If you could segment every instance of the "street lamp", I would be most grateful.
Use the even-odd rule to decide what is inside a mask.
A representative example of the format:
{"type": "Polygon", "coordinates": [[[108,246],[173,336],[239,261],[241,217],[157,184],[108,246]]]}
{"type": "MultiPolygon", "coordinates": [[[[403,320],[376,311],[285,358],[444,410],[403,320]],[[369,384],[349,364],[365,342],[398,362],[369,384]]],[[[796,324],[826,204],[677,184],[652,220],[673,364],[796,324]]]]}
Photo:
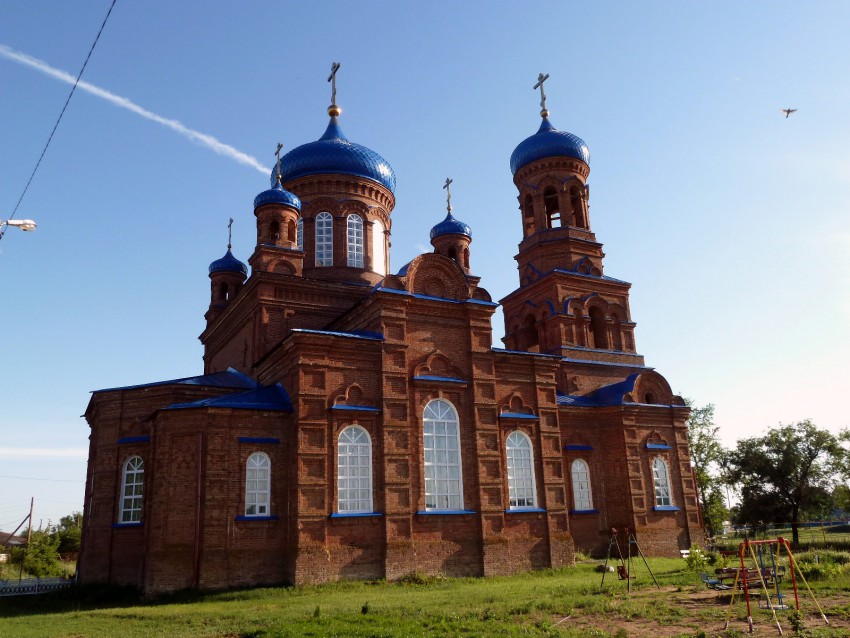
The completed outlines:
{"type": "Polygon", "coordinates": [[[4,221],[0,220],[0,238],[1,240],[7,228],[11,226],[20,228],[23,231],[29,232],[35,230],[37,227],[37,223],[30,219],[19,220],[11,219],[4,221]]]}

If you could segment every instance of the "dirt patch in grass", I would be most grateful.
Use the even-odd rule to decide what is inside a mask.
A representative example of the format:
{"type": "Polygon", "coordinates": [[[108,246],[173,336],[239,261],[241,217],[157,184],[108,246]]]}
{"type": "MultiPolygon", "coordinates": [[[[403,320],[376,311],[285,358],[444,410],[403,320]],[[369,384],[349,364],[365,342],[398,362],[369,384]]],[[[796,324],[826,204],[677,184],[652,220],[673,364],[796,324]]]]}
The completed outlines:
{"type": "MultiPolygon", "coordinates": [[[[619,638],[661,638],[693,636],[716,637],[749,636],[745,604],[739,594],[733,607],[728,630],[724,630],[731,595],[710,590],[682,591],[677,587],[666,587],[661,590],[645,589],[626,594],[614,594],[608,613],[583,615],[579,609],[567,617],[552,618],[553,627],[571,636],[613,636],[619,638]]],[[[846,596],[825,596],[818,600],[829,621],[829,627],[824,623],[811,599],[800,596],[800,602],[804,617],[803,626],[806,637],[829,637],[850,636],[850,607],[846,596]]],[[[752,601],[752,610],[755,632],[761,635],[779,635],[770,610],[759,608],[757,602],[752,601]]],[[[789,617],[790,611],[777,610],[776,614],[785,636],[795,636],[789,617]]]]}

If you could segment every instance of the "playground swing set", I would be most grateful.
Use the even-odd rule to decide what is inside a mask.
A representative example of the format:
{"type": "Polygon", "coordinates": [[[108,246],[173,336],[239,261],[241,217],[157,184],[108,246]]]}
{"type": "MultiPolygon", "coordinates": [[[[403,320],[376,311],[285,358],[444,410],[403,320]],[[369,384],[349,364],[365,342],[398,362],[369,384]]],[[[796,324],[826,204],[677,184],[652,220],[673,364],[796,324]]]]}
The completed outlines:
{"type": "Polygon", "coordinates": [[[619,580],[625,580],[627,584],[627,592],[630,593],[632,580],[636,577],[633,572],[633,564],[638,556],[642,559],[643,563],[654,582],[656,587],[660,587],[640,548],[634,533],[629,527],[624,527],[623,532],[625,539],[623,543],[627,550],[627,557],[624,557],[618,536],[619,534],[617,528],[611,528],[611,534],[601,582],[600,589],[604,586],[605,578],[608,572],[609,562],[613,559],[617,560],[616,572],[619,580]],[[614,552],[616,549],[616,557],[614,552]]]}
{"type": "Polygon", "coordinates": [[[749,633],[754,633],[751,599],[756,598],[759,607],[770,610],[779,633],[784,634],[776,612],[792,608],[785,600],[789,597],[781,590],[781,584],[787,572],[782,561],[782,548],[786,551],[793,593],[794,607],[799,612],[800,606],[798,587],[798,576],[804,585],[824,622],[830,624],[794,558],[790,542],[782,537],[774,539],[758,541],[745,540],[739,544],[738,554],[740,566],[718,570],[721,576],[720,585],[715,589],[731,589],[732,593],[727,613],[724,630],[728,629],[737,592],[741,590],[746,601],[749,633]],[[721,583],[724,578],[735,578],[731,588],[721,583]],[[753,592],[754,588],[762,591],[753,592]]]}

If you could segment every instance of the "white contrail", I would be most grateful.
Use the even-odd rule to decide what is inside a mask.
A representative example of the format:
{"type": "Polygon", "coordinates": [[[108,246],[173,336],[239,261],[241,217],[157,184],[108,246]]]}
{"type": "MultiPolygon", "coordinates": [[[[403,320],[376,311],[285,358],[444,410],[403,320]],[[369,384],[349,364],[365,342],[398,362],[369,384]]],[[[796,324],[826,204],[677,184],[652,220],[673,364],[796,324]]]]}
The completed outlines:
{"type": "MultiPolygon", "coordinates": [[[[241,164],[249,166],[268,176],[270,172],[269,168],[264,166],[255,158],[206,134],[188,128],[179,121],[162,117],[139,106],[127,98],[119,96],[101,88],[81,80],[76,86],[81,90],[85,91],[152,121],[156,122],[176,132],[186,138],[210,149],[241,164]]],[[[52,67],[45,62],[20,52],[16,51],[5,45],[0,44],[0,56],[33,68],[49,76],[71,85],[76,82],[76,78],[68,73],[52,67]]]]}

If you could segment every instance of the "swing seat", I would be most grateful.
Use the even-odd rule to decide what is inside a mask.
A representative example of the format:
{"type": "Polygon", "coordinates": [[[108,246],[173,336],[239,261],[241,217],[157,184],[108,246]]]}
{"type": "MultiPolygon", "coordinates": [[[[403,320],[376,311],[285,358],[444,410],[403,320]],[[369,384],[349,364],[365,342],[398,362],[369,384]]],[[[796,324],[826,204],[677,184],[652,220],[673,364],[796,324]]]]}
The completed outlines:
{"type": "Polygon", "coordinates": [[[772,606],[773,610],[785,610],[790,608],[784,601],[786,595],[782,593],[774,593],[770,595],[770,604],[769,606],[767,600],[760,597],[758,603],[760,608],[764,609],[768,609],[772,606]]]}
{"type": "Polygon", "coordinates": [[[634,578],[634,576],[630,576],[627,569],[625,565],[617,566],[618,579],[622,580],[626,580],[630,578],[634,578]]]}

